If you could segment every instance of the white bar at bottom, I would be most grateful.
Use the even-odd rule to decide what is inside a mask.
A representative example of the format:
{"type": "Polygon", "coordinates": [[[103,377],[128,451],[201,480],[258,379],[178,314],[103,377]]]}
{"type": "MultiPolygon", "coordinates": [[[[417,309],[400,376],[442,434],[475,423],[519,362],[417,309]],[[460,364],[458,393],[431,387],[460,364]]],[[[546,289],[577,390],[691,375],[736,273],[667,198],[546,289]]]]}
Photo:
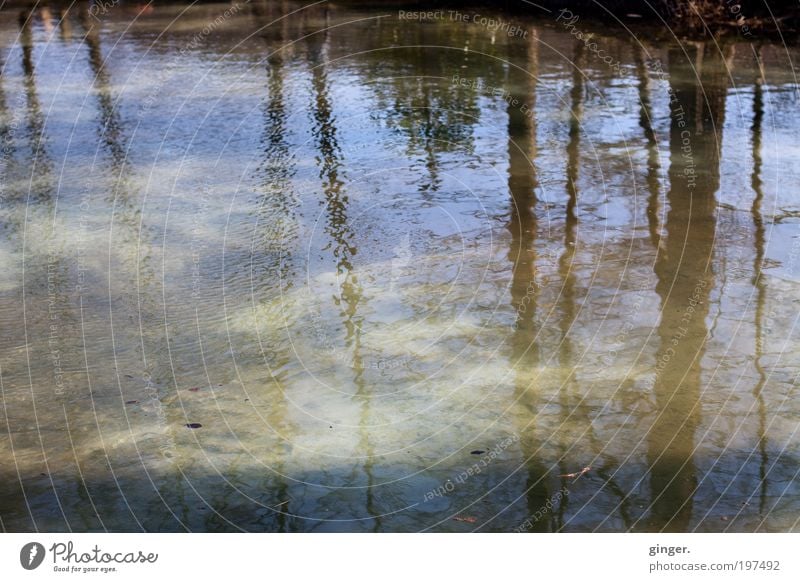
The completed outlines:
{"type": "Polygon", "coordinates": [[[208,580],[217,577],[225,582],[252,579],[343,581],[410,580],[414,582],[529,579],[572,580],[602,576],[619,581],[666,580],[717,580],[721,577],[755,581],[800,580],[797,555],[798,537],[793,534],[68,534],[4,534],[0,536],[0,572],[3,580],[105,580],[142,582],[143,577],[161,580],[208,580]],[[38,545],[31,559],[30,543],[40,543],[45,555],[36,569],[25,569],[23,562],[35,561],[39,554],[38,545]]]}

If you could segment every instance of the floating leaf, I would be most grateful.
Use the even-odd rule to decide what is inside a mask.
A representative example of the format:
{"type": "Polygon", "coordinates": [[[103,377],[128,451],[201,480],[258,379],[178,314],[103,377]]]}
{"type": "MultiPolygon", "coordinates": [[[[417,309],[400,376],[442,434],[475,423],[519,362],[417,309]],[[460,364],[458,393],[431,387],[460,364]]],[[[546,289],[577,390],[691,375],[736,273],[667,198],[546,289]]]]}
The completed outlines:
{"type": "Polygon", "coordinates": [[[477,522],[477,518],[469,516],[455,516],[453,519],[456,521],[464,522],[469,523],[475,523],[477,522]]]}

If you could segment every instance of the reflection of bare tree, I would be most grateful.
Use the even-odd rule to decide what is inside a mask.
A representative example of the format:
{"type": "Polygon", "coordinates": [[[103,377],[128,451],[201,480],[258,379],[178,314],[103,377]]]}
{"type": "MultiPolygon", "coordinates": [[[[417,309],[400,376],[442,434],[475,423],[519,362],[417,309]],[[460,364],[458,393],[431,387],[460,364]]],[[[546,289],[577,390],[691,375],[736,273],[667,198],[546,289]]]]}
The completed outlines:
{"type": "Polygon", "coordinates": [[[334,120],[326,70],[323,39],[328,35],[318,32],[310,35],[307,40],[312,79],[313,99],[313,134],[318,153],[317,162],[319,166],[327,208],[328,219],[326,230],[333,240],[333,253],[337,261],[337,270],[338,274],[349,273],[352,269],[351,261],[357,250],[352,242],[353,234],[349,228],[347,219],[348,197],[340,174],[344,171],[341,148],[338,143],[337,129],[334,120]]]}
{"type": "Polygon", "coordinates": [[[259,170],[263,177],[263,192],[257,212],[258,216],[259,234],[263,240],[258,267],[264,270],[264,280],[274,282],[278,273],[278,282],[288,281],[291,257],[288,252],[288,241],[294,237],[294,211],[293,178],[295,174],[295,162],[292,155],[287,135],[289,129],[285,91],[285,67],[288,18],[281,19],[282,12],[278,12],[274,3],[263,6],[255,2],[251,8],[259,19],[267,49],[268,93],[264,107],[265,127],[263,140],[264,156],[259,170]]]}
{"type": "MultiPolygon", "coordinates": [[[[573,64],[572,87],[570,93],[571,112],[566,153],[567,201],[565,215],[564,246],[558,260],[560,287],[558,294],[559,317],[558,324],[560,332],[558,356],[561,372],[559,392],[559,401],[562,417],[561,426],[565,427],[579,420],[587,427],[587,436],[592,451],[600,450],[603,445],[596,440],[590,418],[578,418],[573,406],[580,398],[575,364],[577,360],[570,333],[578,315],[576,291],[575,260],[578,241],[578,224],[577,211],[579,191],[578,184],[580,169],[580,148],[584,106],[587,94],[584,64],[585,60],[584,43],[576,43],[573,64]]],[[[595,471],[605,479],[605,488],[620,499],[619,508],[623,523],[628,523],[628,504],[620,486],[609,476],[605,467],[596,467],[595,471]]],[[[555,529],[559,530],[565,526],[565,514],[570,498],[564,497],[555,516],[555,529]]],[[[568,450],[562,443],[559,456],[559,474],[566,475],[574,470],[564,462],[568,450]]],[[[566,488],[572,478],[561,477],[562,488],[566,488]]],[[[570,450],[575,452],[581,444],[571,443],[570,450]]],[[[617,467],[612,458],[610,464],[617,467]]]]}
{"type": "MultiPolygon", "coordinates": [[[[258,220],[265,240],[258,266],[264,270],[266,280],[274,280],[277,271],[280,280],[287,280],[287,240],[292,234],[286,227],[290,223],[292,178],[295,172],[287,138],[288,122],[285,91],[285,54],[284,45],[287,41],[287,19],[272,24],[288,11],[284,1],[280,7],[276,3],[256,2],[250,6],[260,24],[269,55],[268,68],[267,98],[264,107],[264,153],[262,169],[264,176],[264,193],[258,212],[258,220]],[[265,263],[265,254],[271,258],[265,263]]],[[[272,386],[267,422],[280,440],[279,447],[288,451],[291,446],[292,427],[289,416],[289,403],[276,371],[285,368],[291,357],[285,350],[278,351],[279,339],[263,338],[259,335],[261,350],[272,379],[272,386]]],[[[293,498],[290,494],[290,479],[287,473],[286,454],[280,454],[271,470],[273,476],[265,487],[275,498],[266,517],[269,522],[260,525],[269,531],[286,532],[295,529],[293,498]]]]}
{"type": "MultiPolygon", "coordinates": [[[[0,105],[3,111],[1,140],[3,163],[1,180],[18,179],[22,187],[12,189],[10,197],[3,188],[3,201],[7,207],[2,223],[6,239],[20,256],[22,269],[17,275],[19,284],[9,293],[0,293],[0,313],[4,314],[3,335],[24,349],[17,357],[25,357],[27,373],[17,377],[4,368],[0,397],[4,411],[1,431],[7,434],[13,455],[21,455],[21,463],[15,461],[16,479],[4,476],[0,481],[0,499],[15,500],[12,512],[5,510],[6,515],[37,530],[42,524],[44,516],[36,509],[39,503],[52,509],[47,522],[62,530],[70,530],[71,518],[77,517],[69,509],[69,497],[53,474],[59,463],[52,458],[60,441],[51,437],[36,424],[36,435],[28,435],[21,419],[38,419],[43,410],[59,410],[61,403],[62,384],[54,391],[52,357],[63,347],[60,338],[47,336],[55,320],[70,320],[64,310],[68,271],[54,227],[56,182],[48,149],[48,139],[38,94],[34,52],[33,21],[36,15],[31,10],[19,14],[21,58],[24,96],[14,100],[8,112],[4,94],[0,95],[0,105]],[[38,224],[44,226],[45,241],[38,240],[35,228],[38,224]],[[16,139],[27,141],[29,155],[15,144],[16,139]],[[16,119],[17,107],[25,116],[25,129],[21,131],[21,119],[16,119]],[[39,369],[45,370],[46,380],[40,382],[39,369]],[[7,127],[5,118],[10,112],[12,121],[7,127]],[[41,244],[46,244],[46,252],[41,252],[41,244]],[[24,390],[24,398],[19,398],[19,390],[24,390]]],[[[4,70],[0,70],[0,84],[4,79],[4,70]]],[[[3,353],[1,364],[5,364],[7,353],[3,353]]]]}
{"type": "MultiPolygon", "coordinates": [[[[116,97],[112,89],[112,84],[103,53],[100,34],[96,23],[86,10],[81,10],[79,19],[85,33],[84,40],[87,46],[89,66],[93,76],[93,91],[96,97],[97,109],[97,132],[100,148],[105,151],[110,163],[107,167],[108,178],[114,182],[108,198],[112,205],[114,223],[123,227],[113,230],[116,237],[126,237],[127,241],[138,248],[132,269],[136,270],[138,315],[141,319],[144,313],[149,310],[154,313],[157,307],[154,301],[147,305],[143,303],[147,297],[146,289],[156,281],[155,271],[149,266],[149,260],[146,230],[141,228],[142,212],[132,179],[132,171],[128,158],[132,143],[120,114],[116,97]]],[[[146,363],[146,355],[143,348],[142,358],[146,363]]]]}
{"type": "MultiPolygon", "coordinates": [[[[0,169],[6,177],[10,174],[9,169],[13,164],[13,160],[15,151],[12,126],[13,122],[13,113],[7,103],[6,92],[4,86],[5,76],[1,73],[6,70],[6,64],[0,56],[0,165],[0,169]]],[[[0,182],[0,192],[5,193],[6,185],[0,182]]]]}
{"type": "Polygon", "coordinates": [[[767,375],[762,362],[764,351],[765,332],[763,324],[765,311],[767,288],[763,273],[765,250],[765,228],[761,208],[764,194],[761,175],[762,161],[761,155],[763,112],[763,88],[764,72],[760,46],[755,55],[758,67],[758,75],[754,83],[752,134],[752,150],[753,168],[751,178],[751,186],[755,194],[751,210],[754,226],[754,236],[755,250],[752,282],[756,290],[755,335],[754,363],[759,379],[752,393],[758,401],[759,435],[758,445],[761,459],[759,471],[760,483],[760,514],[765,515],[768,490],[768,467],[766,406],[763,393],[767,380],[767,375]]]}
{"type": "MultiPolygon", "coordinates": [[[[539,286],[536,276],[536,254],[535,245],[538,229],[535,211],[537,178],[534,162],[536,155],[536,125],[534,117],[538,71],[538,39],[535,29],[528,44],[509,42],[509,60],[507,89],[512,98],[508,100],[508,183],[511,205],[508,226],[511,236],[508,258],[511,263],[511,304],[515,316],[514,331],[510,338],[510,358],[516,374],[514,398],[530,412],[529,422],[519,427],[521,448],[527,470],[527,478],[525,492],[528,516],[533,516],[543,508],[550,498],[546,482],[547,471],[539,459],[541,441],[536,436],[536,417],[539,412],[533,379],[535,370],[541,359],[538,334],[540,330],[536,317],[539,286]]],[[[548,514],[547,519],[531,524],[531,531],[549,531],[552,516],[548,514]]]]}
{"type": "Polygon", "coordinates": [[[583,70],[582,66],[584,49],[583,43],[577,43],[575,49],[572,88],[570,92],[571,110],[569,130],[569,137],[567,147],[567,164],[566,173],[568,197],[565,216],[566,224],[566,236],[568,240],[564,242],[569,246],[570,241],[574,244],[574,236],[577,223],[577,184],[580,161],[580,137],[584,92],[583,70]]]}
{"type": "Polygon", "coordinates": [[[655,132],[652,126],[652,118],[650,100],[650,83],[644,56],[644,49],[640,45],[634,49],[634,57],[638,82],[640,109],[640,126],[643,130],[647,145],[648,159],[646,181],[649,193],[647,208],[647,215],[649,231],[651,242],[656,249],[660,247],[661,237],[659,223],[659,211],[660,183],[659,179],[660,167],[659,150],[655,132]]]}
{"type": "Polygon", "coordinates": [[[36,74],[33,56],[33,49],[34,43],[32,31],[32,26],[35,13],[31,12],[22,12],[19,17],[20,29],[20,43],[22,51],[22,64],[24,76],[24,85],[26,97],[29,145],[32,158],[30,163],[31,189],[28,194],[31,202],[49,200],[52,196],[53,187],[52,166],[47,148],[47,137],[45,131],[45,121],[43,116],[36,86],[36,74]]]}
{"type": "MultiPolygon", "coordinates": [[[[372,393],[366,382],[362,343],[363,318],[358,311],[363,299],[363,290],[351,261],[357,250],[353,242],[354,235],[348,220],[348,209],[349,201],[341,175],[344,168],[343,155],[338,143],[337,129],[333,113],[325,60],[328,36],[327,32],[311,34],[307,39],[308,53],[311,68],[314,103],[313,108],[313,133],[316,144],[327,214],[327,231],[332,241],[331,249],[336,263],[337,274],[341,279],[339,293],[334,299],[343,320],[345,332],[345,345],[352,353],[351,365],[353,372],[354,396],[362,403],[359,424],[359,449],[364,451],[363,471],[365,479],[365,510],[373,518],[373,527],[376,532],[381,528],[381,522],[375,501],[375,481],[373,476],[374,450],[368,431],[372,393]]],[[[327,18],[327,5],[323,9],[327,18]]]]}
{"type": "MultiPolygon", "coordinates": [[[[114,295],[135,294],[130,303],[136,305],[135,313],[120,307],[110,309],[109,314],[114,333],[111,346],[120,400],[124,401],[122,379],[128,365],[132,371],[146,370],[155,380],[156,384],[169,385],[172,377],[171,370],[158,370],[158,357],[149,359],[148,352],[159,354],[169,349],[166,338],[159,339],[159,346],[146,346],[146,327],[155,319],[158,307],[153,291],[157,280],[155,270],[150,266],[149,242],[146,229],[142,228],[142,214],[128,157],[132,143],[118,108],[118,98],[112,89],[112,81],[103,52],[101,36],[97,24],[86,7],[79,12],[78,20],[84,32],[84,41],[88,50],[88,64],[93,75],[92,91],[96,98],[98,147],[108,158],[108,166],[97,166],[105,169],[112,186],[109,190],[108,201],[111,206],[111,233],[115,237],[120,256],[124,262],[117,267],[109,260],[109,282],[118,286],[114,295]],[[140,346],[139,362],[119,357],[126,345],[140,346]],[[112,320],[116,318],[125,323],[114,325],[112,320]],[[134,248],[137,252],[128,254],[124,250],[134,248]]],[[[164,461],[163,456],[156,456],[155,451],[140,448],[135,438],[131,440],[148,481],[155,493],[155,514],[168,514],[173,521],[163,527],[187,529],[191,518],[189,508],[196,496],[183,485],[183,476],[177,476],[167,485],[156,483],[155,478],[168,479],[168,473],[158,474],[147,464],[164,461]]],[[[116,486],[95,495],[101,498],[118,499],[128,507],[128,496],[115,475],[115,460],[106,452],[106,461],[116,486]]],[[[177,457],[166,463],[176,474],[180,472],[177,457]]],[[[138,528],[142,527],[136,515],[131,515],[138,528]]],[[[98,434],[104,429],[97,425],[98,434]]],[[[80,298],[88,304],[89,298],[80,298]]]]}
{"type": "MultiPolygon", "coordinates": [[[[403,135],[406,144],[406,157],[423,162],[427,173],[427,181],[420,185],[421,192],[436,192],[441,186],[440,166],[443,156],[451,152],[462,152],[474,146],[472,130],[481,113],[478,101],[480,92],[487,94],[501,84],[501,67],[481,67],[481,77],[461,77],[455,73],[467,70],[463,68],[474,56],[456,48],[443,49],[429,45],[440,45],[439,38],[429,38],[428,28],[422,26],[403,31],[404,47],[393,49],[395,59],[387,63],[385,51],[376,51],[373,56],[382,58],[379,65],[383,71],[387,64],[393,64],[394,69],[386,75],[388,79],[374,85],[377,110],[385,111],[387,126],[403,135]]],[[[491,52],[491,47],[474,45],[481,42],[481,38],[469,38],[470,27],[459,27],[449,32],[448,43],[451,47],[472,46],[480,51],[491,52]]],[[[394,43],[392,36],[386,41],[394,43]]]]}
{"type": "MultiPolygon", "coordinates": [[[[97,133],[100,147],[104,150],[110,162],[107,167],[108,178],[114,182],[108,199],[113,204],[113,216],[115,223],[123,226],[114,231],[115,236],[127,237],[127,242],[136,245],[137,253],[133,269],[139,270],[136,277],[138,312],[141,319],[144,305],[142,302],[147,298],[146,288],[154,283],[156,279],[155,271],[149,266],[149,260],[146,230],[142,228],[142,213],[133,179],[133,174],[128,159],[132,143],[120,114],[118,104],[119,97],[114,95],[112,82],[103,53],[100,34],[96,23],[86,10],[81,10],[79,19],[85,33],[84,40],[87,46],[89,66],[93,76],[93,87],[97,105],[97,133]]],[[[155,311],[155,301],[146,306],[155,311]]]]}
{"type": "Polygon", "coordinates": [[[695,429],[699,421],[703,355],[708,331],[706,321],[710,293],[714,283],[712,257],[716,225],[715,194],[719,186],[719,155],[727,89],[727,66],[715,44],[699,44],[686,48],[692,61],[688,62],[683,52],[675,49],[670,51],[669,73],[672,91],[670,145],[669,191],[667,197],[670,209],[667,215],[665,227],[667,242],[654,268],[658,279],[656,290],[662,301],[662,315],[658,330],[660,346],[657,352],[654,390],[658,415],[647,435],[647,457],[650,468],[651,509],[647,528],[665,531],[687,531],[692,518],[693,498],[698,482],[693,458],[695,429]],[[696,80],[689,74],[691,65],[695,66],[696,80]]]}
{"type": "MultiPolygon", "coordinates": [[[[571,110],[567,148],[566,184],[568,197],[565,213],[565,229],[564,248],[558,260],[558,270],[561,283],[558,299],[561,312],[559,318],[560,339],[558,353],[560,368],[567,371],[562,375],[559,393],[559,399],[563,427],[568,423],[571,409],[570,392],[574,393],[575,383],[574,354],[571,340],[569,334],[576,317],[575,301],[575,277],[573,269],[576,248],[578,181],[580,162],[580,136],[585,93],[584,70],[584,43],[576,43],[573,61],[573,76],[570,97],[571,110]]],[[[558,506],[556,530],[563,526],[565,510],[569,500],[566,496],[558,506]]],[[[563,463],[566,452],[562,443],[559,458],[559,474],[566,474],[570,472],[563,463]]],[[[562,477],[562,487],[566,487],[567,479],[562,477]]]]}
{"type": "Polygon", "coordinates": [[[80,20],[85,32],[84,38],[89,52],[89,64],[94,77],[94,87],[96,92],[101,124],[99,130],[99,137],[108,149],[110,154],[113,167],[116,172],[121,172],[125,163],[127,154],[124,141],[120,117],[115,105],[110,83],[110,78],[106,68],[100,42],[100,36],[96,23],[89,14],[87,9],[80,12],[80,20]]]}

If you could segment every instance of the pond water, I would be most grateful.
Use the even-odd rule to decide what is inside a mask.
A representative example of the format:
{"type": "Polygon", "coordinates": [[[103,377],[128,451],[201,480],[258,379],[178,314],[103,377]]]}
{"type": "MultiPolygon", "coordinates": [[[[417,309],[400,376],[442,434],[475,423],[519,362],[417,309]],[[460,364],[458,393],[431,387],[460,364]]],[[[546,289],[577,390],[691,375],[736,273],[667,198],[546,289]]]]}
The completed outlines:
{"type": "Polygon", "coordinates": [[[110,3],[101,11],[74,8],[0,12],[0,122],[2,147],[0,222],[0,529],[10,531],[787,531],[800,529],[798,357],[800,288],[800,149],[795,47],[734,34],[723,40],[683,41],[668,30],[610,28],[541,11],[530,16],[493,16],[498,27],[473,10],[416,21],[392,8],[362,9],[253,0],[248,3],[135,7],[110,3]]]}

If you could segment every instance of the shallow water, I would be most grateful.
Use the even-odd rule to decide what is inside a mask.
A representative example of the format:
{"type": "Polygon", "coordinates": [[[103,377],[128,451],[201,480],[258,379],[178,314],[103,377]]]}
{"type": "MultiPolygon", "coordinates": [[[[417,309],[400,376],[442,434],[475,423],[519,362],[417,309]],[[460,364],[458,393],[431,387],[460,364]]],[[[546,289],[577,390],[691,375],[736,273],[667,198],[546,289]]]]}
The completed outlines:
{"type": "MultiPolygon", "coordinates": [[[[147,13],[113,5],[105,15],[40,10],[21,28],[15,12],[0,13],[0,108],[2,135],[0,268],[0,528],[9,531],[472,531],[797,531],[800,500],[797,399],[800,205],[797,83],[791,66],[799,51],[769,42],[677,42],[668,34],[642,29],[636,39],[605,28],[593,30],[604,61],[553,15],[505,18],[523,31],[512,36],[446,17],[422,23],[398,18],[397,10],[364,11],[251,1],[248,5],[159,6],[147,13]]],[[[594,27],[581,19],[572,31],[594,27]]]]}

